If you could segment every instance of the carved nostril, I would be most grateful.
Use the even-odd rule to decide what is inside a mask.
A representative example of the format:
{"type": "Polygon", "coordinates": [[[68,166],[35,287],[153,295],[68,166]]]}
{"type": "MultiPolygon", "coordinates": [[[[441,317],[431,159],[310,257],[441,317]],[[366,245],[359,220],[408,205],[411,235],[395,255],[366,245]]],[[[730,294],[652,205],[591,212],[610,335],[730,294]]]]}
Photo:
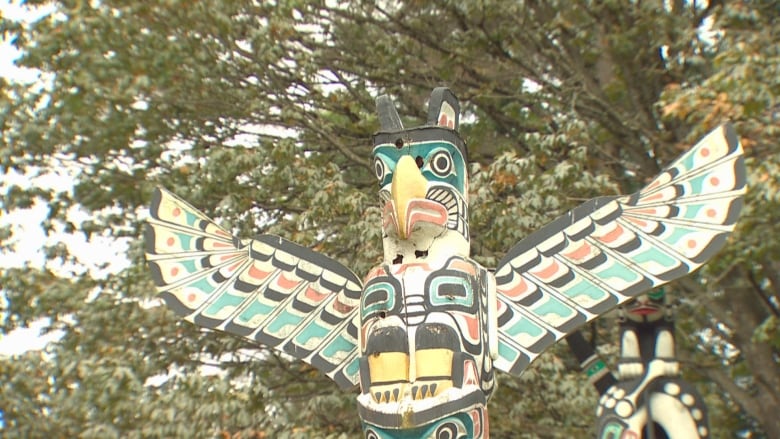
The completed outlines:
{"type": "Polygon", "coordinates": [[[393,258],[393,264],[401,264],[403,261],[403,255],[398,254],[394,260],[393,258]]]}
{"type": "Polygon", "coordinates": [[[424,164],[424,161],[422,157],[421,156],[417,156],[415,159],[416,165],[417,163],[418,168],[422,168],[424,164]]]}
{"type": "Polygon", "coordinates": [[[403,139],[399,138],[395,141],[395,146],[399,149],[400,149],[404,146],[404,142],[403,139]]]}

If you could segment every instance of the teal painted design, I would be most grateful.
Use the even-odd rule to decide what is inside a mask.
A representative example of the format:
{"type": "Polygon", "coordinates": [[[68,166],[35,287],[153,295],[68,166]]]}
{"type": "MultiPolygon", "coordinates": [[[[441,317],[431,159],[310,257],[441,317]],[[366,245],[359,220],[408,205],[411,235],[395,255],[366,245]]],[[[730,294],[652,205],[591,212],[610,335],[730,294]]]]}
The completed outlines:
{"type": "Polygon", "coordinates": [[[194,259],[186,259],[178,261],[184,268],[188,273],[193,273],[199,268],[194,259]]]}
{"type": "Polygon", "coordinates": [[[209,306],[203,313],[205,315],[216,315],[225,308],[230,307],[236,307],[240,305],[246,297],[242,296],[236,296],[225,292],[218,297],[216,301],[209,306]]]}
{"type": "Polygon", "coordinates": [[[376,282],[366,287],[361,298],[361,318],[365,320],[369,316],[374,313],[383,311],[387,311],[393,308],[395,303],[395,288],[390,282],[376,282]]]}
{"type": "Polygon", "coordinates": [[[436,306],[457,305],[470,308],[474,306],[475,299],[471,283],[466,278],[459,276],[438,276],[432,280],[429,291],[431,303],[436,306]],[[447,292],[442,292],[440,287],[455,286],[455,288],[463,287],[463,295],[447,294],[447,292]]]}
{"type": "Polygon", "coordinates": [[[469,413],[457,413],[452,415],[420,427],[403,430],[382,428],[363,422],[363,428],[366,438],[389,439],[437,439],[441,438],[464,439],[471,439],[486,438],[487,432],[483,430],[485,426],[478,426],[480,431],[474,432],[475,426],[469,413]]]}
{"type": "Polygon", "coordinates": [[[667,268],[673,268],[680,262],[657,247],[653,246],[647,246],[642,252],[632,256],[632,259],[639,264],[643,264],[653,262],[667,268]]]}
{"type": "Polygon", "coordinates": [[[339,354],[348,353],[352,351],[355,347],[354,341],[349,340],[345,338],[341,333],[329,343],[322,350],[322,355],[327,358],[334,358],[339,357],[339,354]]]}
{"type": "Polygon", "coordinates": [[[207,277],[202,277],[199,279],[194,281],[187,285],[187,287],[195,288],[206,294],[210,294],[214,291],[215,287],[210,283],[207,277]]]}
{"type": "Polygon", "coordinates": [[[695,234],[697,230],[685,227],[680,226],[676,226],[671,229],[671,234],[663,238],[663,241],[668,243],[672,245],[677,245],[678,242],[683,239],[688,235],[695,234]]]}
{"type": "Polygon", "coordinates": [[[641,280],[642,276],[626,266],[612,258],[610,258],[610,264],[598,270],[590,271],[608,284],[611,284],[610,280],[617,279],[626,283],[631,284],[635,283],[641,280]]]}
{"type": "Polygon", "coordinates": [[[351,377],[355,377],[358,375],[359,371],[359,358],[357,357],[349,363],[344,369],[346,375],[351,377]]]}
{"type": "MultiPolygon", "coordinates": [[[[534,312],[546,320],[549,315],[554,315],[567,320],[573,317],[575,313],[572,308],[571,308],[552,296],[547,295],[547,300],[539,304],[533,308],[534,312]]],[[[542,302],[543,299],[539,301],[542,302]]]]}
{"type": "Polygon", "coordinates": [[[567,288],[563,288],[561,291],[562,293],[576,302],[578,296],[585,296],[596,301],[600,301],[606,299],[609,295],[609,294],[588,280],[579,276],[577,276],[580,281],[567,288]]]}
{"type": "Polygon", "coordinates": [[[691,192],[695,194],[699,194],[704,192],[705,181],[711,177],[712,173],[706,173],[699,176],[689,179],[687,183],[689,186],[691,192]]]}
{"type": "MultiPolygon", "coordinates": [[[[514,363],[519,356],[519,352],[514,348],[506,344],[503,340],[499,339],[498,347],[498,351],[499,357],[504,359],[510,363],[514,363]]],[[[518,334],[511,334],[507,331],[508,336],[514,336],[518,334]]]]}
{"type": "Polygon", "coordinates": [[[587,377],[589,378],[606,369],[606,366],[604,362],[599,358],[588,368],[585,371],[587,377]]]}
{"type": "Polygon", "coordinates": [[[423,142],[411,144],[400,149],[392,145],[380,145],[375,148],[373,153],[375,158],[381,160],[384,164],[386,172],[380,183],[382,187],[389,184],[392,180],[392,176],[398,161],[403,156],[422,157],[424,164],[420,171],[428,181],[446,183],[457,189],[462,194],[466,194],[466,181],[467,169],[465,160],[458,148],[448,142],[437,141],[433,142],[423,142]],[[452,159],[452,170],[447,176],[442,176],[434,172],[430,161],[441,152],[447,152],[452,159]]]}
{"type": "Polygon", "coordinates": [[[522,335],[527,335],[536,338],[544,334],[544,330],[540,327],[525,317],[521,317],[516,323],[507,329],[507,333],[512,336],[515,337],[522,335]]]}
{"type": "Polygon", "coordinates": [[[183,250],[194,250],[191,246],[193,235],[187,234],[186,233],[174,232],[182,246],[183,250]]]}
{"type": "Polygon", "coordinates": [[[190,210],[184,210],[185,216],[185,220],[188,226],[196,227],[199,220],[199,219],[194,213],[189,211],[190,210]]]}
{"type": "Polygon", "coordinates": [[[295,343],[299,345],[306,346],[312,338],[321,339],[327,336],[330,330],[317,323],[317,321],[311,321],[294,339],[295,343]]]}
{"type": "Polygon", "coordinates": [[[605,426],[599,439],[610,439],[621,438],[622,433],[626,429],[624,425],[615,421],[610,421],[610,423],[605,426]]]}
{"type": "Polygon", "coordinates": [[[303,317],[292,313],[288,309],[284,309],[278,316],[271,320],[271,321],[268,325],[268,333],[276,334],[282,331],[284,327],[292,325],[293,326],[297,326],[303,319],[303,317]]]}
{"type": "Polygon", "coordinates": [[[250,322],[253,318],[259,315],[265,316],[271,313],[274,309],[274,307],[268,305],[258,300],[254,300],[235,320],[238,324],[250,322]]]}
{"type": "Polygon", "coordinates": [[[680,173],[684,173],[694,169],[695,165],[695,161],[697,149],[695,148],[686,153],[681,159],[677,167],[680,171],[680,173]]]}
{"type": "Polygon", "coordinates": [[[705,205],[701,203],[697,204],[689,204],[684,206],[683,213],[682,217],[686,219],[695,219],[698,215],[701,210],[705,205]]]}

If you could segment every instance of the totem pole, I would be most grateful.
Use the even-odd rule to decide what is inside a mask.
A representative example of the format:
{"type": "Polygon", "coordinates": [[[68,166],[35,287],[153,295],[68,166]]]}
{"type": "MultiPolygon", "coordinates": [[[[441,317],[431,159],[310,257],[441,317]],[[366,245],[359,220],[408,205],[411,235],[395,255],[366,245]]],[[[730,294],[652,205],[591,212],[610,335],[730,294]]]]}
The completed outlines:
{"type": "Polygon", "coordinates": [[[459,134],[459,103],[446,87],[432,92],[427,125],[405,129],[389,97],[377,98],[381,131],[374,136],[373,164],[383,211],[384,262],[361,279],[337,261],[280,237],[262,234],[246,241],[232,236],[201,213],[166,190],[155,190],[147,233],[147,257],[161,296],[171,309],[193,324],[234,334],[277,349],[313,365],[345,389],[361,386],[357,404],[366,438],[488,438],[487,401],[495,387],[495,370],[518,375],[544,350],[580,326],[633,297],[695,270],[722,247],[739,214],[745,181],[741,146],[729,125],[717,128],[640,192],[632,195],[595,198],[568,212],[513,246],[496,268],[495,275],[469,258],[467,147],[459,134]]]}
{"type": "Polygon", "coordinates": [[[619,438],[652,439],[705,439],[709,437],[707,411],[701,396],[694,387],[679,376],[679,363],[676,359],[673,309],[667,296],[662,288],[637,298],[620,307],[620,355],[617,378],[605,367],[593,348],[578,331],[566,338],[567,342],[601,396],[597,413],[597,439],[619,438]]]}

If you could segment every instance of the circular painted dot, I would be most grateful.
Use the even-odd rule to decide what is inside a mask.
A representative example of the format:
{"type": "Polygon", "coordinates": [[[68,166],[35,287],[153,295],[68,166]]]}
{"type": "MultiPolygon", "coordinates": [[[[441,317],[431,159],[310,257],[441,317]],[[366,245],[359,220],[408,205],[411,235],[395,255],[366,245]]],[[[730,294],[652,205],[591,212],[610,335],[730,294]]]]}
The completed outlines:
{"type": "Polygon", "coordinates": [[[716,211],[715,209],[708,209],[706,212],[707,216],[713,218],[711,217],[715,217],[717,212],[716,211]]]}
{"type": "Polygon", "coordinates": [[[622,401],[617,404],[615,408],[615,412],[620,416],[625,418],[626,417],[630,416],[633,412],[631,405],[631,404],[626,401],[622,401]]]}
{"type": "Polygon", "coordinates": [[[166,243],[169,247],[170,246],[174,245],[175,241],[173,237],[169,237],[166,241],[166,243]]]}
{"type": "Polygon", "coordinates": [[[690,406],[694,405],[695,399],[692,395],[688,394],[684,394],[681,396],[681,400],[685,405],[690,406]]]}
{"type": "Polygon", "coordinates": [[[696,245],[697,245],[695,240],[688,240],[687,245],[688,247],[692,249],[696,247],[696,245]]]}
{"type": "Polygon", "coordinates": [[[173,267],[170,272],[171,276],[175,276],[177,275],[179,271],[178,267],[173,267]]]}
{"type": "Polygon", "coordinates": [[[710,184],[713,186],[718,186],[719,184],[720,183],[718,178],[717,177],[713,177],[711,178],[710,179],[710,184]]]}
{"type": "Polygon", "coordinates": [[[703,148],[700,152],[700,153],[703,157],[707,157],[710,153],[709,149],[707,148],[703,148]]]}
{"type": "Polygon", "coordinates": [[[680,386],[674,383],[667,383],[664,387],[664,391],[667,393],[671,395],[675,395],[679,394],[680,390],[680,386]]]}
{"type": "Polygon", "coordinates": [[[705,437],[708,435],[708,431],[706,427],[702,426],[701,426],[698,428],[699,434],[701,437],[705,437]]]}
{"type": "Polygon", "coordinates": [[[179,216],[181,214],[181,210],[177,207],[178,208],[174,208],[172,212],[172,215],[175,217],[179,216]]]}
{"type": "Polygon", "coordinates": [[[611,409],[616,406],[616,400],[612,398],[608,398],[604,405],[606,408],[611,409]]]}
{"type": "Polygon", "coordinates": [[[614,393],[615,398],[620,399],[622,399],[625,395],[625,391],[622,389],[617,389],[614,393]]]}
{"type": "Polygon", "coordinates": [[[196,297],[197,296],[193,293],[191,293],[187,296],[187,300],[190,302],[191,302],[195,301],[196,297]]]}
{"type": "Polygon", "coordinates": [[[700,421],[703,417],[703,413],[701,410],[697,409],[693,409],[691,412],[691,413],[693,417],[696,421],[700,421]]]}

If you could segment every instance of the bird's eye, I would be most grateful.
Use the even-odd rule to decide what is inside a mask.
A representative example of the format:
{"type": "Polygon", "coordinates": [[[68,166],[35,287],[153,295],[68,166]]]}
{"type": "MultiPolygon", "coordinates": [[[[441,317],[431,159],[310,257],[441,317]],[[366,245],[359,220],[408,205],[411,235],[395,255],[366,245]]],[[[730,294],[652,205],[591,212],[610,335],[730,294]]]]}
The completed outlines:
{"type": "Polygon", "coordinates": [[[385,176],[386,172],[386,168],[384,162],[379,158],[375,158],[374,162],[374,166],[375,174],[377,178],[380,182],[382,182],[385,176]]]}
{"type": "Polygon", "coordinates": [[[448,175],[452,173],[453,163],[452,158],[448,152],[444,151],[436,152],[430,161],[431,168],[436,174],[443,177],[448,175]]]}

